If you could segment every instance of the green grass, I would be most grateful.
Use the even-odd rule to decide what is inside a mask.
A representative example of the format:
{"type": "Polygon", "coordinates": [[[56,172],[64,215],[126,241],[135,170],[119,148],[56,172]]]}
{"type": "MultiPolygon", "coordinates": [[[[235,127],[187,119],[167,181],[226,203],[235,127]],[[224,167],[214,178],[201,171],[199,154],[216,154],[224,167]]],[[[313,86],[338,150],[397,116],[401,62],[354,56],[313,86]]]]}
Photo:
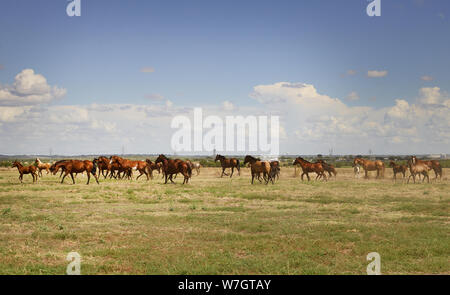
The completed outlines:
{"type": "Polygon", "coordinates": [[[227,177],[221,178],[219,168],[202,169],[200,176],[194,176],[189,185],[181,185],[181,176],[176,179],[177,184],[164,185],[158,173],[152,181],[101,180],[100,184],[85,185],[87,179],[79,175],[76,180],[77,184],[60,184],[57,176],[43,176],[36,185],[26,176],[24,185],[18,182],[16,170],[0,169],[0,274],[64,274],[68,262],[64,260],[69,252],[76,251],[82,256],[82,274],[365,274],[367,264],[366,255],[370,252],[378,252],[381,256],[382,274],[449,274],[450,239],[448,230],[450,206],[449,180],[427,184],[406,184],[392,181],[388,169],[384,180],[370,180],[354,179],[350,169],[339,168],[337,180],[304,182],[293,176],[293,169],[282,168],[281,180],[274,185],[251,184],[248,169],[243,167],[241,176],[231,179],[227,177]]]}

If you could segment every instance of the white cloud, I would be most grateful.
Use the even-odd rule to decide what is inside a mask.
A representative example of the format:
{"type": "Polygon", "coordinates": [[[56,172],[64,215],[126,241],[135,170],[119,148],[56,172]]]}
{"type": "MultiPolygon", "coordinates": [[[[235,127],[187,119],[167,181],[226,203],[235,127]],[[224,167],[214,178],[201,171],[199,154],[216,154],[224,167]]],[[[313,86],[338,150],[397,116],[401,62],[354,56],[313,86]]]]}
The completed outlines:
{"type": "Polygon", "coordinates": [[[371,78],[378,78],[387,76],[388,72],[389,71],[383,70],[385,71],[370,70],[369,72],[368,70],[367,76],[371,78]]]}
{"type": "Polygon", "coordinates": [[[140,71],[144,73],[151,73],[155,72],[155,69],[152,67],[142,67],[140,71]]]}
{"type": "Polygon", "coordinates": [[[226,111],[230,111],[234,110],[235,107],[234,107],[233,103],[227,100],[223,102],[222,105],[223,109],[226,111]]]}
{"type": "Polygon", "coordinates": [[[34,70],[30,69],[26,69],[16,75],[13,85],[0,86],[0,106],[10,106],[33,105],[47,103],[65,96],[66,92],[66,89],[48,85],[45,77],[39,74],[35,74],[34,70]]]}
{"type": "Polygon", "coordinates": [[[425,75],[421,77],[421,80],[426,81],[432,81],[433,79],[433,77],[426,75],[425,75]]]}
{"type": "Polygon", "coordinates": [[[354,101],[359,99],[360,98],[357,92],[355,91],[353,91],[347,95],[347,99],[351,101],[354,101]]]}

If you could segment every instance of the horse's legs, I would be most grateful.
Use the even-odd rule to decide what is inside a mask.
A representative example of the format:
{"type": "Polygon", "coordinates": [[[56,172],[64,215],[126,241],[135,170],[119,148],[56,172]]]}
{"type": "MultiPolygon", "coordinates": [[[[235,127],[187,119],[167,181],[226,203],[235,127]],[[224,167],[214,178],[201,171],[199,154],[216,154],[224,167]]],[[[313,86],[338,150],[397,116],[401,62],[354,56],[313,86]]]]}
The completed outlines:
{"type": "Polygon", "coordinates": [[[306,173],[306,175],[308,179],[309,182],[310,180],[310,178],[308,173],[306,173]]]}
{"type": "MultiPolygon", "coordinates": [[[[173,174],[170,174],[169,179],[171,182],[171,183],[175,183],[174,182],[172,178],[173,178],[173,174]]],[[[179,173],[176,173],[175,176],[176,179],[176,175],[179,173]]]]}
{"type": "Polygon", "coordinates": [[[234,167],[232,165],[231,170],[230,179],[232,176],[234,171],[234,167]]]}
{"type": "Polygon", "coordinates": [[[252,174],[252,179],[251,184],[255,183],[254,182],[254,176],[255,176],[253,172],[252,174]]]}
{"type": "Polygon", "coordinates": [[[73,181],[73,184],[75,184],[75,180],[73,179],[75,179],[72,172],[71,174],[70,172],[71,177],[73,181]]]}
{"type": "Polygon", "coordinates": [[[87,183],[87,185],[89,185],[90,179],[90,172],[88,171],[86,171],[88,180],[87,183]]]}

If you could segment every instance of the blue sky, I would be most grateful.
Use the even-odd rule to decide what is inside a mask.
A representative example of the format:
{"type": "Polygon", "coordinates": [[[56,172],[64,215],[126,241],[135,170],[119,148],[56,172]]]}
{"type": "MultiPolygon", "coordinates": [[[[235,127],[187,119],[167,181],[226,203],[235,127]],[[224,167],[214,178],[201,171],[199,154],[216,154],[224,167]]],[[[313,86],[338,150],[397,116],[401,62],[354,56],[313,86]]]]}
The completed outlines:
{"type": "MultiPolygon", "coordinates": [[[[225,100],[242,107],[256,107],[260,104],[249,96],[257,85],[270,85],[278,82],[305,83],[313,85],[319,93],[342,100],[349,107],[359,106],[379,109],[393,106],[398,98],[413,104],[418,98],[421,88],[438,87],[442,96],[450,90],[450,1],[426,0],[382,1],[382,17],[368,17],[365,11],[369,2],[364,0],[268,1],[81,1],[83,14],[79,17],[68,17],[65,11],[68,0],[35,1],[13,0],[0,2],[0,85],[12,85],[18,73],[25,69],[32,69],[46,78],[49,85],[56,85],[68,90],[64,98],[53,101],[49,105],[124,104],[147,105],[160,103],[147,98],[157,94],[175,105],[190,107],[221,103],[225,100]],[[386,77],[368,78],[367,71],[387,71],[386,77]],[[359,99],[346,99],[353,91],[359,99]],[[145,67],[155,69],[150,73],[141,72],[145,67]]],[[[431,151],[446,152],[441,144],[431,151]]]]}

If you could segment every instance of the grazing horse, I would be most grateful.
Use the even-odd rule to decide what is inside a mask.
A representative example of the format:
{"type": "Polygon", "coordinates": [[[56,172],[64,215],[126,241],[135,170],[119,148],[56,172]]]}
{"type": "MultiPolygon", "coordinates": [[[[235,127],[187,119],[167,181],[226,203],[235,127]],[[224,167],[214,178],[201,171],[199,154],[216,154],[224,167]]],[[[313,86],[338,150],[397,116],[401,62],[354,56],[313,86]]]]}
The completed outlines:
{"type": "Polygon", "coordinates": [[[184,161],[178,159],[174,160],[172,160],[168,158],[164,155],[160,154],[156,160],[155,163],[162,163],[162,169],[164,173],[165,180],[165,184],[167,184],[167,180],[169,179],[172,183],[174,183],[173,178],[172,180],[173,175],[179,173],[183,174],[184,177],[183,184],[188,183],[189,179],[192,175],[192,170],[189,164],[184,161]]]}
{"type": "Polygon", "coordinates": [[[42,176],[42,170],[46,170],[47,174],[51,171],[50,170],[51,164],[49,163],[42,163],[39,158],[36,158],[35,161],[35,165],[38,169],[38,174],[41,178],[42,176]]]}
{"type": "Polygon", "coordinates": [[[238,159],[234,158],[229,158],[229,159],[223,156],[218,154],[217,156],[216,154],[215,162],[218,161],[220,161],[222,169],[222,172],[221,177],[223,177],[223,175],[227,176],[229,175],[225,173],[225,169],[227,168],[231,168],[231,172],[230,177],[231,178],[233,174],[235,167],[238,171],[238,175],[240,176],[240,163],[238,159]]]}
{"type": "Polygon", "coordinates": [[[404,179],[406,176],[406,172],[408,168],[408,166],[406,165],[401,165],[397,164],[393,161],[390,161],[390,162],[389,166],[393,168],[393,172],[394,174],[393,179],[396,180],[396,177],[397,173],[402,173],[404,179]]]}
{"type": "Polygon", "coordinates": [[[73,173],[81,173],[86,172],[87,174],[88,180],[86,184],[88,185],[90,181],[90,174],[92,174],[99,185],[98,178],[96,171],[97,169],[97,162],[99,161],[94,160],[94,162],[87,160],[82,161],[80,160],[71,160],[67,161],[63,161],[56,165],[53,174],[55,174],[59,169],[63,167],[64,175],[62,179],[61,183],[63,183],[66,176],[70,174],[74,185],[75,183],[73,173]]]}
{"type": "Polygon", "coordinates": [[[20,175],[19,174],[19,179],[23,184],[23,175],[26,174],[31,174],[33,179],[33,183],[38,180],[38,176],[36,172],[37,171],[37,167],[33,165],[29,166],[24,166],[19,162],[17,160],[13,162],[12,167],[12,168],[17,167],[18,170],[20,175]]]}
{"type": "Polygon", "coordinates": [[[273,184],[273,179],[272,177],[273,173],[271,174],[271,166],[269,162],[264,161],[260,161],[260,160],[249,155],[247,155],[244,160],[244,165],[248,163],[250,164],[251,169],[252,179],[251,183],[253,184],[255,176],[260,173],[263,173],[264,179],[266,184],[268,184],[268,181],[271,180],[273,184]]]}
{"type": "Polygon", "coordinates": [[[419,174],[419,181],[420,179],[420,175],[421,173],[424,177],[422,181],[423,183],[425,179],[426,176],[429,184],[430,181],[428,173],[428,170],[430,170],[429,166],[423,162],[419,162],[415,156],[412,156],[408,161],[408,166],[410,170],[411,175],[408,178],[407,184],[412,176],[415,184],[415,176],[419,174]]]}
{"type": "Polygon", "coordinates": [[[325,172],[327,172],[329,174],[329,178],[331,178],[333,174],[336,179],[337,173],[337,172],[334,166],[330,164],[327,163],[321,159],[319,160],[317,160],[316,163],[318,163],[322,164],[322,166],[325,172]]]}
{"type": "Polygon", "coordinates": [[[441,180],[442,178],[442,167],[439,162],[440,161],[434,160],[430,160],[426,161],[418,159],[417,158],[416,156],[412,156],[412,158],[414,158],[417,163],[422,163],[426,164],[429,168],[428,170],[433,170],[435,174],[435,178],[437,181],[438,175],[441,180]]]}
{"type": "Polygon", "coordinates": [[[323,177],[326,182],[327,178],[324,172],[325,171],[321,163],[313,163],[309,162],[301,157],[297,157],[294,162],[293,165],[295,165],[299,164],[304,172],[301,175],[301,179],[303,182],[303,177],[305,174],[310,182],[310,178],[308,173],[312,173],[313,172],[317,174],[316,179],[316,181],[319,177],[323,177]]]}
{"type": "Polygon", "coordinates": [[[377,177],[375,178],[383,178],[384,176],[385,166],[383,162],[379,160],[373,161],[365,159],[359,158],[355,158],[353,163],[355,166],[358,165],[362,166],[365,172],[365,178],[369,180],[368,172],[371,171],[377,171],[377,177]]]}

